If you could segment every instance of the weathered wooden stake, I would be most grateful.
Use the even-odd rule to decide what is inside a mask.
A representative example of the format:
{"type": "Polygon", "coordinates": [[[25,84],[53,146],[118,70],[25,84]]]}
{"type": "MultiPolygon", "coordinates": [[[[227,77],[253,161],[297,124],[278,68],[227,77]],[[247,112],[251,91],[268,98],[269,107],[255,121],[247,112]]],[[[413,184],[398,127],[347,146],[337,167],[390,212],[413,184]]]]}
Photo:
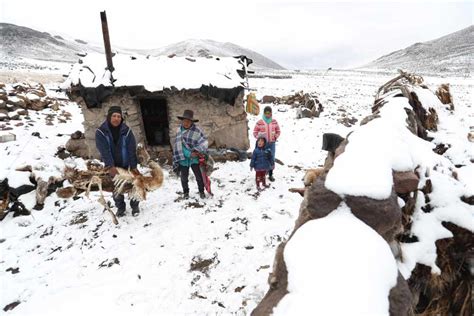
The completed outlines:
{"type": "Polygon", "coordinates": [[[104,12],[100,12],[102,27],[103,36],[107,65],[107,69],[111,72],[115,71],[114,70],[112,59],[112,55],[110,42],[108,26],[107,22],[106,11],[102,11],[104,12]]]}

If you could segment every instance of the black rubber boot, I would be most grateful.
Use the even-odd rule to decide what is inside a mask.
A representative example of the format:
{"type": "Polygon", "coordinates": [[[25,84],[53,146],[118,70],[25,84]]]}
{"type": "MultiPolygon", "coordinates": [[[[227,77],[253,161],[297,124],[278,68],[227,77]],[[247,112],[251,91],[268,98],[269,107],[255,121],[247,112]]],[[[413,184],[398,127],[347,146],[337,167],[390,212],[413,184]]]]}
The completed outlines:
{"type": "Polygon", "coordinates": [[[121,217],[125,216],[125,208],[119,208],[116,214],[117,217],[121,217]]]}
{"type": "Polygon", "coordinates": [[[130,201],[130,205],[132,209],[132,216],[138,216],[140,212],[139,205],[139,201],[133,199],[130,201]]]}
{"type": "Polygon", "coordinates": [[[275,179],[273,176],[273,170],[270,170],[269,173],[269,179],[272,183],[273,181],[274,183],[275,179]]]}

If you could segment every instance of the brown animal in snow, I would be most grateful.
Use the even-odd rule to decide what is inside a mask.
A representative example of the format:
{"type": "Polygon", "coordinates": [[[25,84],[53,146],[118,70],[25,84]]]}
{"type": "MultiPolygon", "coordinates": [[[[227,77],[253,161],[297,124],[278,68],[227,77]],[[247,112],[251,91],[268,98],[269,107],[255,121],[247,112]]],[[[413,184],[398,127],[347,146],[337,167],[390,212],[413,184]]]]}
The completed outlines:
{"type": "Polygon", "coordinates": [[[318,168],[314,169],[309,169],[307,170],[305,175],[303,178],[303,180],[305,187],[311,186],[317,178],[324,174],[325,170],[324,168],[318,168]]]}
{"type": "Polygon", "coordinates": [[[72,198],[77,192],[77,191],[74,187],[70,186],[66,187],[57,189],[56,193],[59,198],[65,199],[72,198]]]}
{"type": "Polygon", "coordinates": [[[290,187],[289,192],[295,193],[299,193],[303,197],[305,192],[308,187],[309,187],[315,182],[317,178],[322,176],[326,171],[324,168],[317,168],[315,169],[308,169],[305,174],[303,178],[303,180],[305,187],[303,188],[291,188],[290,187]]]}

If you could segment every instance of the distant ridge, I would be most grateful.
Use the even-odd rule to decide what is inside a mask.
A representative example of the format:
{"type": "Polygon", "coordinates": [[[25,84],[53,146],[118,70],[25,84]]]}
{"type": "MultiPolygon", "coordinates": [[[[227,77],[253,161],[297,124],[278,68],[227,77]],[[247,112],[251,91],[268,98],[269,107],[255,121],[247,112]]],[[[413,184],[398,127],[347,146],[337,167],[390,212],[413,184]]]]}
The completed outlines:
{"type": "MultiPolygon", "coordinates": [[[[103,49],[100,45],[94,46],[80,39],[66,39],[62,36],[45,32],[41,32],[30,28],[7,23],[0,23],[0,66],[14,67],[16,64],[23,63],[23,61],[18,61],[18,57],[34,60],[73,63],[77,62],[79,58],[76,53],[91,52],[98,52],[103,53],[103,49]]],[[[143,50],[119,48],[114,47],[112,50],[131,54],[135,53],[139,54],[156,56],[159,55],[168,55],[205,57],[211,55],[224,57],[241,55],[245,55],[253,60],[252,68],[271,69],[284,69],[282,66],[258,53],[231,43],[225,43],[209,40],[187,40],[160,48],[148,50],[143,50]]]]}
{"type": "Polygon", "coordinates": [[[252,59],[255,63],[250,67],[257,68],[276,69],[281,70],[285,68],[266,57],[258,53],[229,42],[225,43],[211,40],[195,39],[191,39],[179,42],[160,48],[148,50],[139,50],[138,52],[145,54],[149,54],[153,56],[175,54],[178,56],[186,56],[205,57],[211,55],[225,57],[241,55],[244,55],[252,59]]]}
{"type": "Polygon", "coordinates": [[[412,72],[435,74],[442,73],[468,74],[473,73],[474,39],[474,24],[466,28],[431,41],[420,43],[416,43],[404,49],[398,50],[381,57],[374,61],[360,68],[385,69],[393,70],[398,69],[403,69],[412,72]]]}
{"type": "Polygon", "coordinates": [[[46,32],[40,32],[30,28],[6,23],[0,23],[0,56],[4,59],[12,59],[20,57],[39,60],[75,63],[79,57],[75,54],[81,52],[100,51],[100,48],[94,47],[79,39],[72,41],[66,40],[62,37],[57,35],[54,36],[46,32]]]}

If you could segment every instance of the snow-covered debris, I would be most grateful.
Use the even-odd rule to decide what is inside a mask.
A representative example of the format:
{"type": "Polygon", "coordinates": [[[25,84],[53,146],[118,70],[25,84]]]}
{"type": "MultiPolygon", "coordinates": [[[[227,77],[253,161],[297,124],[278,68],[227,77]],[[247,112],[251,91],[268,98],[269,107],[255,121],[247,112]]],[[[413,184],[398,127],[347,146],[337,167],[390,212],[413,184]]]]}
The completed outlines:
{"type": "Polygon", "coordinates": [[[14,131],[15,138],[12,142],[6,143],[2,151],[2,168],[0,168],[0,181],[6,180],[5,187],[1,189],[1,193],[9,193],[8,203],[12,209],[16,207],[16,202],[22,202],[27,209],[35,207],[40,209],[44,203],[46,197],[56,183],[61,182],[63,178],[64,161],[54,156],[57,147],[64,144],[61,132],[66,133],[73,125],[82,130],[81,123],[61,127],[61,118],[56,111],[44,107],[54,102],[63,109],[61,113],[64,117],[64,122],[70,120],[71,112],[77,114],[79,110],[78,106],[62,101],[58,103],[58,98],[54,93],[49,95],[42,84],[17,83],[13,84],[2,85],[8,104],[13,107],[5,109],[8,119],[3,119],[4,123],[0,125],[0,134],[9,136],[14,131]],[[23,102],[20,106],[15,105],[19,100],[23,102]],[[69,111],[64,111],[65,107],[69,111]]]}
{"type": "Polygon", "coordinates": [[[18,120],[20,115],[27,115],[29,110],[41,110],[53,103],[53,99],[47,96],[44,86],[40,84],[31,85],[27,83],[20,83],[13,85],[6,85],[1,84],[0,99],[2,102],[2,106],[0,106],[0,114],[3,118],[0,119],[6,121],[5,114],[9,119],[18,120]]]}
{"type": "Polygon", "coordinates": [[[298,108],[297,114],[297,118],[308,118],[319,117],[321,113],[324,109],[318,98],[317,93],[304,93],[303,91],[299,91],[293,95],[289,95],[280,97],[271,96],[267,95],[263,96],[261,102],[265,104],[266,103],[285,104],[289,105],[293,108],[298,108]]]}
{"type": "MultiPolygon", "coordinates": [[[[0,143],[8,142],[13,141],[17,138],[16,137],[15,134],[6,132],[0,132],[0,143]]],[[[0,112],[0,120],[2,120],[2,115],[0,112]]]]}

